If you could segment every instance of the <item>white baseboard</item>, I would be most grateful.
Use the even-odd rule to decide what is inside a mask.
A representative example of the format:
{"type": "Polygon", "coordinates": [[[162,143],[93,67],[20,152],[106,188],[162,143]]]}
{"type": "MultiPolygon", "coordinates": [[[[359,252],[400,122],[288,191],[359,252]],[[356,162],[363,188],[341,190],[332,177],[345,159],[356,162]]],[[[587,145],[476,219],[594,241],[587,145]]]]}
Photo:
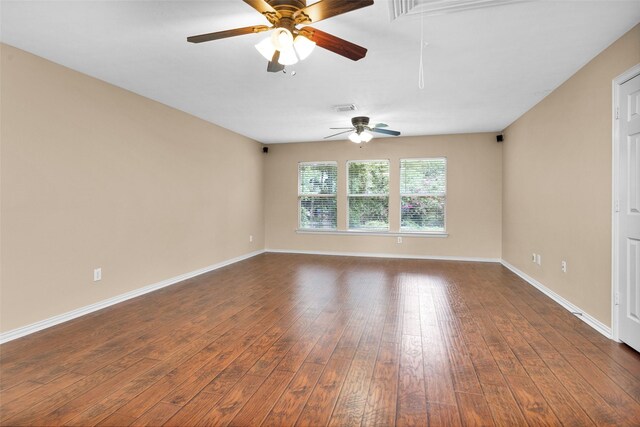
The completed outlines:
{"type": "Polygon", "coordinates": [[[145,294],[183,281],[194,277],[226,266],[255,256],[266,251],[260,250],[249,253],[212,265],[174,277],[104,300],[90,305],[86,306],[28,325],[11,330],[0,334],[0,344],[28,335],[33,333],[65,322],[76,318],[119,303],[145,294]]]}
{"type": "Polygon", "coordinates": [[[502,259],[496,258],[468,257],[448,256],[413,255],[401,254],[376,253],[354,252],[321,251],[292,250],[283,249],[265,249],[265,252],[270,253],[280,253],[301,254],[318,255],[341,256],[364,257],[386,258],[409,259],[437,260],[454,261],[488,262],[500,263],[502,259]]]}
{"type": "Polygon", "coordinates": [[[607,326],[561,296],[556,293],[525,273],[515,267],[504,260],[500,262],[507,268],[524,280],[542,292],[564,308],[573,313],[580,313],[582,314],[575,316],[606,337],[612,340],[612,335],[611,328],[607,326]]]}
{"type": "Polygon", "coordinates": [[[319,255],[365,257],[411,259],[480,262],[493,262],[500,263],[527,282],[541,291],[569,311],[583,313],[577,317],[608,338],[612,338],[611,328],[605,325],[539,282],[505,261],[497,258],[442,256],[415,255],[353,252],[315,251],[288,250],[278,249],[267,249],[249,253],[209,266],[155,283],[99,302],[28,325],[5,332],[0,334],[0,344],[13,340],[99,310],[168,286],[255,256],[265,252],[319,255]]]}

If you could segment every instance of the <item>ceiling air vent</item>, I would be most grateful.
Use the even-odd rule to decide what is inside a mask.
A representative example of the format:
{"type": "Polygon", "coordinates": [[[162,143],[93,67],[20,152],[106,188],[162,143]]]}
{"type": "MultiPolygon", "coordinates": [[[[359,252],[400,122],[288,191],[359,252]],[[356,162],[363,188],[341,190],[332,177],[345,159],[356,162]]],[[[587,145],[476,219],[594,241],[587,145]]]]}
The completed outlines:
{"type": "Polygon", "coordinates": [[[357,110],[357,108],[355,104],[344,104],[342,105],[336,105],[332,107],[334,111],[339,112],[352,112],[357,110]]]}
{"type": "Polygon", "coordinates": [[[482,8],[498,6],[524,2],[532,0],[391,0],[390,7],[391,20],[394,20],[403,15],[410,15],[423,14],[429,16],[463,11],[482,8]]]}

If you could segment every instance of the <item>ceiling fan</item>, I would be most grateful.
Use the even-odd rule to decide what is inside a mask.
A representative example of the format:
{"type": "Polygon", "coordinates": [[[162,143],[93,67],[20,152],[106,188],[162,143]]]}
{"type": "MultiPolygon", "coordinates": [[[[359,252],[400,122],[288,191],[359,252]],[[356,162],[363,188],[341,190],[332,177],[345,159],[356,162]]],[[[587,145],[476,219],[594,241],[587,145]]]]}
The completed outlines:
{"type": "Polygon", "coordinates": [[[308,26],[298,27],[316,22],[368,6],[373,4],[373,0],[321,0],[308,6],[305,0],[242,0],[263,15],[272,26],[258,25],[192,36],[188,37],[187,41],[193,43],[200,43],[224,38],[273,30],[271,37],[265,39],[256,45],[256,49],[269,61],[267,71],[272,72],[283,71],[286,65],[292,65],[306,58],[316,45],[352,60],[356,61],[365,57],[367,49],[327,33],[308,26]]]}
{"type": "Polygon", "coordinates": [[[372,132],[373,132],[395,136],[402,134],[398,131],[385,129],[388,125],[383,123],[378,123],[371,127],[369,125],[370,117],[361,116],[353,117],[351,120],[353,126],[349,128],[329,128],[336,130],[344,130],[338,133],[325,137],[324,139],[330,138],[350,132],[349,139],[355,143],[365,143],[370,141],[373,137],[372,132]]]}

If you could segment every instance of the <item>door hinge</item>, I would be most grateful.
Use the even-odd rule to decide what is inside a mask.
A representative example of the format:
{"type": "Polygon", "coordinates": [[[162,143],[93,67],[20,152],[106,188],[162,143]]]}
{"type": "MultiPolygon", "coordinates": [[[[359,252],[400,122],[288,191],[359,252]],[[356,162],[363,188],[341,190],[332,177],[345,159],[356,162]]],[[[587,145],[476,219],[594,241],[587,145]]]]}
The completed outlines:
{"type": "Polygon", "coordinates": [[[620,205],[619,200],[615,200],[614,205],[614,212],[620,212],[620,205]]]}
{"type": "Polygon", "coordinates": [[[615,115],[615,119],[618,120],[619,118],[619,107],[616,107],[615,115]]]}
{"type": "Polygon", "coordinates": [[[619,305],[619,292],[616,292],[615,295],[615,305],[619,305]]]}

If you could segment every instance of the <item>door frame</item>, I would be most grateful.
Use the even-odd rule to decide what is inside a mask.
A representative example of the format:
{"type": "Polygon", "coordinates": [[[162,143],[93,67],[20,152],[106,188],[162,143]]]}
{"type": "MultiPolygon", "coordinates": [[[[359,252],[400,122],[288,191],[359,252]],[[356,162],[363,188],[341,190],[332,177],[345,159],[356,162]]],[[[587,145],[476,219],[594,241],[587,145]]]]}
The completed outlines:
{"type": "Polygon", "coordinates": [[[619,304],[617,303],[620,287],[618,270],[619,252],[618,248],[619,242],[619,217],[616,211],[616,204],[620,179],[619,172],[620,157],[618,147],[621,142],[619,128],[619,120],[615,118],[617,110],[620,105],[620,89],[623,83],[639,75],[640,75],[640,64],[635,65],[612,80],[612,172],[612,198],[611,202],[612,222],[612,248],[611,271],[612,278],[611,309],[611,338],[620,343],[619,334],[619,304]]]}

